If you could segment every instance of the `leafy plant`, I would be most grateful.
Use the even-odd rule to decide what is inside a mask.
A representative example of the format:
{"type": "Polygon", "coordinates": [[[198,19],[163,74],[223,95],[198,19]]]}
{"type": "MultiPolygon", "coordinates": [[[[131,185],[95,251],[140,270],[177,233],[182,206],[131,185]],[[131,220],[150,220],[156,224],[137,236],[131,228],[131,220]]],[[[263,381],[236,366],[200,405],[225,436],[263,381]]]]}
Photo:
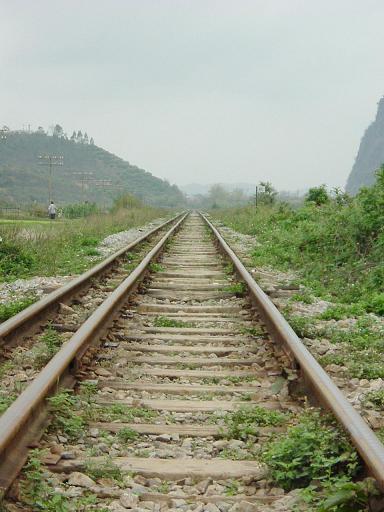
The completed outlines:
{"type": "Polygon", "coordinates": [[[317,411],[305,413],[300,419],[299,423],[289,428],[284,436],[270,442],[263,453],[263,459],[269,466],[273,480],[279,485],[287,490],[297,487],[307,487],[312,480],[325,481],[338,478],[342,476],[351,477],[355,475],[359,468],[358,456],[346,436],[337,425],[335,421],[317,411]]]}
{"type": "Polygon", "coordinates": [[[35,511],[58,512],[68,512],[74,510],[82,510],[81,505],[81,500],[73,499],[70,500],[61,494],[56,493],[53,486],[50,483],[49,478],[47,479],[41,459],[45,452],[35,449],[30,452],[28,460],[23,470],[21,484],[20,483],[21,498],[24,503],[35,511]]]}
{"type": "Polygon", "coordinates": [[[237,297],[243,297],[246,295],[247,289],[246,284],[242,282],[238,282],[224,287],[224,291],[231,294],[235,295],[237,297]]]}
{"type": "Polygon", "coordinates": [[[27,250],[9,241],[2,241],[0,244],[0,274],[5,278],[23,276],[27,275],[29,271],[32,267],[35,261],[33,254],[27,250]]]}
{"type": "Polygon", "coordinates": [[[51,429],[60,430],[65,435],[72,440],[75,440],[81,436],[84,432],[84,427],[85,425],[83,417],[79,414],[80,406],[78,397],[73,395],[73,394],[70,390],[66,390],[47,399],[49,403],[49,409],[52,414],[52,420],[50,426],[51,429]]]}
{"type": "Polygon", "coordinates": [[[122,482],[123,474],[120,468],[109,457],[105,457],[101,462],[99,461],[96,463],[92,461],[87,461],[85,468],[85,473],[90,477],[95,480],[102,478],[110,478],[118,482],[122,482]]]}
{"type": "Polygon", "coordinates": [[[159,272],[163,272],[165,270],[163,266],[161,264],[157,263],[151,263],[149,267],[150,271],[155,273],[159,272]]]}
{"type": "Polygon", "coordinates": [[[285,415],[277,411],[269,410],[259,406],[250,407],[248,406],[243,406],[238,409],[225,415],[224,420],[226,427],[225,436],[230,439],[246,439],[250,436],[258,436],[258,427],[275,426],[282,424],[287,418],[285,415]]]}
{"type": "Polygon", "coordinates": [[[37,298],[36,296],[29,296],[15,301],[4,303],[6,304],[0,304],[0,323],[15,315],[27,307],[36,302],[37,298]]]}
{"type": "Polygon", "coordinates": [[[239,492],[240,485],[238,481],[234,480],[231,481],[225,484],[226,488],[225,493],[227,496],[235,496],[240,493],[239,492]]]}
{"type": "Polygon", "coordinates": [[[342,480],[332,483],[328,490],[329,493],[327,497],[319,503],[319,512],[351,512],[352,510],[355,512],[363,511],[367,510],[368,501],[370,497],[380,495],[372,479],[367,479],[361,482],[354,482],[342,480]]]}
{"type": "Polygon", "coordinates": [[[183,328],[192,327],[192,323],[177,320],[165,317],[166,316],[159,316],[154,319],[153,324],[156,327],[168,327],[183,328]]]}
{"type": "Polygon", "coordinates": [[[365,308],[358,303],[350,305],[341,304],[334,306],[329,307],[322,313],[318,317],[319,319],[328,320],[332,319],[339,320],[350,317],[354,316],[358,316],[364,314],[365,308]]]}
{"type": "Polygon", "coordinates": [[[118,431],[117,436],[119,440],[126,443],[130,441],[133,441],[137,439],[139,435],[138,432],[129,427],[125,427],[118,431]]]}
{"type": "Polygon", "coordinates": [[[363,400],[365,405],[371,405],[375,408],[380,410],[384,410],[384,389],[379,389],[381,390],[371,391],[369,392],[364,395],[364,400],[363,400]]]}

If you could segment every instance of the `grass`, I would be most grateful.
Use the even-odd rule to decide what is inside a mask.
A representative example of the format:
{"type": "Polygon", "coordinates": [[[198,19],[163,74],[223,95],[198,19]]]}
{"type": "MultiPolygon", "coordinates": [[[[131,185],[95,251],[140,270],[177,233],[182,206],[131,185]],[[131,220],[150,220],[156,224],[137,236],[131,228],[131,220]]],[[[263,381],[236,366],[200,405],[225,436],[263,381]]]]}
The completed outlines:
{"type": "MultiPolygon", "coordinates": [[[[253,267],[270,266],[283,271],[296,271],[300,277],[300,283],[316,295],[332,302],[339,302],[346,305],[353,304],[359,309],[379,315],[384,315],[384,208],[384,167],[378,172],[376,184],[369,188],[364,188],[353,198],[337,193],[322,205],[307,202],[295,209],[286,204],[262,205],[256,210],[251,206],[213,210],[211,215],[226,225],[240,232],[255,236],[255,246],[251,254],[253,267]]],[[[304,300],[311,300],[306,294],[304,300]]]]}
{"type": "Polygon", "coordinates": [[[357,320],[354,326],[347,330],[341,330],[333,327],[326,330],[324,334],[331,342],[338,345],[335,353],[327,354],[319,359],[320,363],[324,366],[328,364],[337,364],[345,366],[350,377],[355,377],[361,379],[369,379],[384,378],[384,362],[382,359],[382,353],[384,349],[384,327],[369,316],[363,316],[357,320]]]}
{"type": "Polygon", "coordinates": [[[88,461],[83,471],[91,478],[95,480],[102,478],[106,478],[111,479],[118,483],[122,483],[123,479],[123,474],[121,470],[109,457],[105,457],[105,459],[101,462],[96,462],[88,461]]]}
{"type": "Polygon", "coordinates": [[[320,411],[312,410],[304,413],[296,424],[290,426],[285,434],[269,442],[263,452],[263,461],[268,464],[273,481],[286,490],[308,486],[314,480],[321,482],[331,480],[342,476],[350,478],[356,475],[360,468],[358,456],[351,444],[334,419],[320,411]]]}
{"type": "Polygon", "coordinates": [[[138,432],[129,427],[125,427],[117,432],[117,437],[121,442],[126,443],[136,440],[139,436],[138,432]]]}
{"type": "Polygon", "coordinates": [[[47,399],[49,403],[49,409],[52,414],[52,419],[50,425],[50,430],[59,430],[60,432],[71,440],[75,440],[84,434],[85,423],[84,418],[80,415],[81,407],[79,397],[74,395],[70,390],[65,390],[47,399]]]}
{"type": "Polygon", "coordinates": [[[187,322],[171,319],[163,316],[159,316],[154,319],[153,324],[156,327],[165,327],[184,328],[193,327],[193,323],[187,322]]]}
{"type": "Polygon", "coordinates": [[[224,287],[223,290],[228,293],[235,295],[235,296],[240,298],[245,296],[247,291],[247,286],[242,282],[237,282],[230,285],[224,287]]]}
{"type": "Polygon", "coordinates": [[[100,256],[96,248],[97,244],[108,235],[137,226],[142,225],[165,214],[164,210],[145,206],[128,210],[120,210],[113,214],[103,215],[93,215],[86,218],[51,222],[47,221],[31,222],[33,221],[0,223],[0,281],[7,281],[39,275],[46,276],[76,274],[83,272],[92,266],[100,256]]]}
{"type": "Polygon", "coordinates": [[[25,351],[21,351],[15,354],[13,362],[15,366],[23,366],[27,365],[32,367],[35,369],[39,369],[47,363],[56,353],[61,346],[64,340],[61,334],[54,330],[52,327],[48,326],[35,344],[29,349],[25,351]]]}
{"type": "Polygon", "coordinates": [[[36,296],[32,295],[10,302],[4,304],[0,304],[0,322],[3,322],[10,318],[18,313],[38,300],[36,296]]]}
{"type": "Polygon", "coordinates": [[[366,406],[370,406],[376,409],[381,411],[384,410],[384,388],[379,390],[369,392],[364,395],[364,403],[366,406]]]}
{"type": "Polygon", "coordinates": [[[236,439],[245,440],[250,436],[258,436],[258,427],[275,426],[281,425],[287,420],[287,416],[277,411],[269,410],[259,406],[249,407],[251,406],[243,406],[236,411],[225,414],[224,421],[226,428],[225,436],[229,439],[236,439]]]}
{"type": "Polygon", "coordinates": [[[225,484],[226,487],[225,492],[226,496],[235,496],[239,494],[240,485],[238,481],[234,480],[231,481],[225,484]]]}
{"type": "Polygon", "coordinates": [[[99,408],[96,413],[100,421],[116,421],[116,420],[124,422],[134,422],[135,418],[141,418],[146,420],[150,420],[158,416],[158,412],[142,408],[130,407],[124,404],[114,404],[112,405],[99,408]]]}
{"type": "MultiPolygon", "coordinates": [[[[22,472],[20,484],[20,499],[23,504],[27,505],[27,510],[36,510],[48,512],[63,512],[84,511],[91,509],[89,507],[97,503],[97,496],[89,492],[84,493],[81,497],[68,497],[56,492],[54,483],[47,472],[41,460],[44,455],[44,451],[35,449],[30,452],[28,460],[22,472]]],[[[97,507],[98,512],[107,512],[107,508],[97,507]]]]}

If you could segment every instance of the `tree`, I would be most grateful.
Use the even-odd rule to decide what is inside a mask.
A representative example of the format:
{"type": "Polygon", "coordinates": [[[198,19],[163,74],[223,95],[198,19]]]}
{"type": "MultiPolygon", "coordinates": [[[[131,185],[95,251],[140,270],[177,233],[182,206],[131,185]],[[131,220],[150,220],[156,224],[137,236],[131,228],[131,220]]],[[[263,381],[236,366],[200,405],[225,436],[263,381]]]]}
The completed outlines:
{"type": "Polygon", "coordinates": [[[310,188],[304,200],[308,203],[313,202],[311,203],[315,203],[318,206],[320,206],[328,202],[329,202],[329,196],[325,184],[322,185],[318,187],[316,187],[310,188]]]}
{"type": "Polygon", "coordinates": [[[46,133],[43,127],[42,126],[38,126],[37,131],[37,133],[42,135],[45,134],[46,134],[46,133]]]}
{"type": "Polygon", "coordinates": [[[85,132],[83,140],[84,144],[88,144],[89,142],[88,134],[85,132]]]}
{"type": "Polygon", "coordinates": [[[58,124],[57,123],[54,127],[53,132],[53,136],[58,137],[62,137],[63,135],[63,128],[58,124]]]}
{"type": "Polygon", "coordinates": [[[215,184],[210,187],[208,197],[209,202],[213,208],[222,207],[228,204],[228,194],[222,185],[218,184],[215,184]]]}
{"type": "Polygon", "coordinates": [[[82,143],[83,141],[83,136],[81,130],[78,130],[77,135],[77,142],[78,142],[82,143]]]}
{"type": "Polygon", "coordinates": [[[260,203],[267,204],[274,204],[276,199],[277,193],[277,192],[274,188],[270,182],[260,182],[259,185],[259,190],[258,199],[260,203]]]}
{"type": "Polygon", "coordinates": [[[71,137],[70,136],[70,141],[75,142],[76,142],[77,138],[76,133],[76,131],[73,131],[73,133],[71,137]]]}
{"type": "Polygon", "coordinates": [[[90,139],[90,143],[89,141],[90,145],[94,145],[94,140],[92,136],[90,139]]]}

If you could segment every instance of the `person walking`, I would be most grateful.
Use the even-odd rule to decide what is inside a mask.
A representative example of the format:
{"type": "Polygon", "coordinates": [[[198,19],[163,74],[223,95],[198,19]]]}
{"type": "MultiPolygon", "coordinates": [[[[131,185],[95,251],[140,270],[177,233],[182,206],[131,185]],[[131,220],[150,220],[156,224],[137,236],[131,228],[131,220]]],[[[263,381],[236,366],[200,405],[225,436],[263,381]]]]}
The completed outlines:
{"type": "Polygon", "coordinates": [[[52,200],[48,208],[48,212],[50,219],[54,220],[56,216],[56,206],[52,200]]]}

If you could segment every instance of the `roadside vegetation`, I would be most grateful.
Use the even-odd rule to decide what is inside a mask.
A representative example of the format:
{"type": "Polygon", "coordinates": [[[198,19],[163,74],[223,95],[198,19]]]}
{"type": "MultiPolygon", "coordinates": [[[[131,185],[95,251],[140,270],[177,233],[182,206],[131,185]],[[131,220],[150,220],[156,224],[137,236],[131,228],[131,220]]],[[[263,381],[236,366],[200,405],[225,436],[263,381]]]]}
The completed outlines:
{"type": "MultiPolygon", "coordinates": [[[[217,208],[211,211],[212,216],[234,230],[254,237],[254,245],[246,264],[257,268],[267,267],[284,272],[294,272],[297,277],[291,283],[299,288],[285,303],[282,312],[296,332],[310,348],[327,371],[349,382],[353,381],[355,389],[362,389],[361,401],[362,411],[369,424],[384,408],[384,391],[378,380],[375,387],[370,387],[370,381],[384,378],[384,365],[382,361],[384,325],[380,317],[384,317],[384,165],[377,173],[377,180],[374,186],[362,189],[354,198],[337,190],[330,192],[323,186],[311,188],[302,204],[294,208],[286,203],[278,202],[273,195],[262,197],[257,209],[252,205],[235,208],[217,208]],[[296,310],[295,301],[312,306],[319,298],[332,303],[325,309],[304,315],[296,310]],[[316,347],[322,344],[324,351],[316,353],[316,347]]],[[[331,417],[318,414],[315,409],[290,420],[291,424],[283,435],[271,440],[261,456],[270,469],[270,476],[277,485],[287,490],[299,488],[309,510],[341,512],[367,510],[369,499],[378,494],[373,479],[362,479],[361,463],[350,442],[331,417]]],[[[375,428],[377,435],[383,437],[379,421],[375,428]]]]}
{"type": "Polygon", "coordinates": [[[13,222],[0,223],[0,281],[12,281],[19,278],[27,278],[33,276],[69,275],[81,273],[89,268],[102,258],[97,249],[99,242],[108,235],[142,225],[167,214],[165,210],[144,205],[137,199],[131,196],[124,196],[115,201],[114,205],[109,214],[101,214],[95,213],[94,208],[88,207],[84,210],[81,205],[71,205],[67,207],[69,216],[74,218],[59,219],[49,222],[13,222]]]}
{"type": "Polygon", "coordinates": [[[340,314],[350,312],[370,312],[384,316],[384,166],[377,174],[377,183],[372,188],[364,188],[353,198],[339,191],[329,194],[324,186],[310,190],[303,205],[295,210],[285,203],[263,202],[257,209],[253,206],[230,209],[214,210],[212,215],[236,231],[255,236],[256,245],[252,255],[254,266],[268,265],[285,271],[296,270],[300,276],[300,282],[312,290],[314,294],[325,299],[343,304],[339,309],[340,314]]]}

